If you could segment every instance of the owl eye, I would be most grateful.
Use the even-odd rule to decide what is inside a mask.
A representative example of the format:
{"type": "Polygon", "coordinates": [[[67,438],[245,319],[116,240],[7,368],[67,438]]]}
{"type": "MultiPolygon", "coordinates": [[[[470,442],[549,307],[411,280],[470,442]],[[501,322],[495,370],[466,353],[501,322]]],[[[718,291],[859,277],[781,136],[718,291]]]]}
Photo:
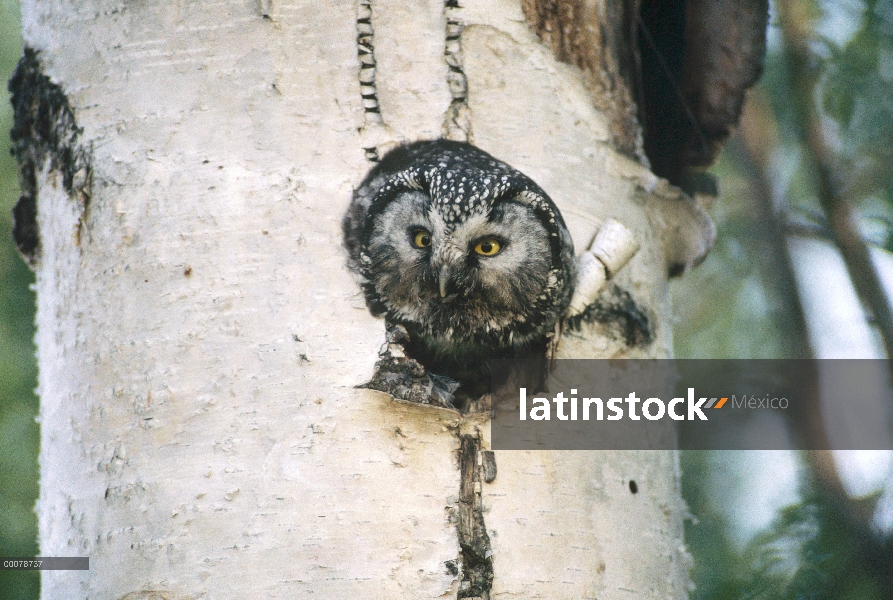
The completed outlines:
{"type": "Polygon", "coordinates": [[[487,238],[478,242],[474,249],[477,254],[484,256],[493,256],[499,253],[502,247],[498,240],[491,238],[487,238]]]}
{"type": "Polygon", "coordinates": [[[418,248],[425,248],[430,246],[432,242],[431,236],[429,232],[423,229],[417,229],[412,232],[412,241],[414,245],[418,248]]]}

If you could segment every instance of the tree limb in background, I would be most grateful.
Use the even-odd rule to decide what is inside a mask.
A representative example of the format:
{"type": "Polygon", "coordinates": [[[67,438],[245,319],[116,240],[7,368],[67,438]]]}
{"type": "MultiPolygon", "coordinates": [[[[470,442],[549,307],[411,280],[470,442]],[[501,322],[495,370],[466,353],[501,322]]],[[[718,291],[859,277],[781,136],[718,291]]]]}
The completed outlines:
{"type": "Polygon", "coordinates": [[[808,161],[814,165],[818,198],[825,211],[837,245],[841,251],[850,277],[859,296],[870,312],[883,340],[887,356],[893,358],[893,310],[885,292],[866,244],[860,235],[853,211],[845,195],[842,174],[837,170],[834,152],[823,128],[814,98],[818,77],[815,58],[809,52],[808,43],[815,37],[810,18],[809,5],[795,0],[778,0],[779,20],[785,44],[792,101],[808,161]]]}
{"type": "MultiPolygon", "coordinates": [[[[773,151],[778,147],[777,120],[767,99],[757,92],[750,96],[748,105],[742,116],[740,129],[744,158],[740,163],[751,182],[756,198],[757,217],[764,225],[768,234],[765,238],[771,260],[762,262],[761,268],[774,292],[792,303],[788,308],[789,325],[796,338],[791,349],[797,358],[811,358],[805,320],[785,240],[788,230],[784,213],[773,200],[773,193],[768,172],[773,151]]],[[[832,452],[825,450],[803,451],[803,457],[811,486],[819,493],[819,497],[831,512],[829,519],[845,525],[846,532],[836,532],[857,541],[858,552],[867,564],[888,563],[884,557],[886,543],[872,533],[872,524],[877,498],[859,499],[848,495],[842,482],[832,452]]],[[[830,444],[818,400],[820,396],[817,389],[805,396],[816,401],[788,421],[795,436],[819,446],[830,444]]]]}
{"type": "Polygon", "coordinates": [[[808,336],[805,318],[786,241],[784,213],[775,201],[768,171],[771,152],[777,145],[777,126],[768,101],[760,93],[752,93],[740,121],[740,135],[743,160],[738,161],[751,184],[755,220],[760,224],[760,236],[767,252],[757,254],[761,272],[772,293],[784,307],[783,325],[787,331],[783,337],[790,358],[813,358],[808,336]]]}

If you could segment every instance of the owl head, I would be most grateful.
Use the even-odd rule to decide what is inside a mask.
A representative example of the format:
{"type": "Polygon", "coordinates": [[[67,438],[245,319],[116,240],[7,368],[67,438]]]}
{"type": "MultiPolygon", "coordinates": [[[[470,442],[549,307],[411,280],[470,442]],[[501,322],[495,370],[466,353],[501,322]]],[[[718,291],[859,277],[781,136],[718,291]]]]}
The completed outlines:
{"type": "Polygon", "coordinates": [[[411,143],[389,152],[369,174],[357,190],[344,224],[345,242],[349,252],[351,267],[360,274],[369,309],[376,315],[384,315],[390,323],[405,326],[415,344],[430,356],[486,357],[499,358],[518,356],[520,350],[542,341],[567,309],[573,286],[574,253],[571,238],[559,211],[547,195],[528,177],[469,144],[440,140],[411,143]]]}

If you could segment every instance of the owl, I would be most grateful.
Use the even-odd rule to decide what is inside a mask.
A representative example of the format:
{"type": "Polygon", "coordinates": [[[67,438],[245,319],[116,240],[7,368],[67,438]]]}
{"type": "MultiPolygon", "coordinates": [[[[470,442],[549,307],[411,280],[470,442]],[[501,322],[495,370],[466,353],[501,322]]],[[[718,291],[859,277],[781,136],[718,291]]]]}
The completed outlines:
{"type": "Polygon", "coordinates": [[[468,390],[489,386],[488,359],[543,357],[550,334],[567,309],[573,291],[575,261],[571,236],[555,204],[530,178],[470,144],[437,139],[403,145],[386,154],[356,190],[342,226],[351,269],[358,274],[368,307],[374,316],[384,316],[390,331],[397,329],[405,354],[425,367],[434,377],[449,378],[468,390]]]}

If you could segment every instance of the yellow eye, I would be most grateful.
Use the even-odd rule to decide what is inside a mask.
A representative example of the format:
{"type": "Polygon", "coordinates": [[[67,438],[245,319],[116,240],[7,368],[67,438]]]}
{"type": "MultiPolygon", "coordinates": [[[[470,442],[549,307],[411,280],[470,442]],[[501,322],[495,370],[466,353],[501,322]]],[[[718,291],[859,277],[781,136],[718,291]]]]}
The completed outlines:
{"type": "Polygon", "coordinates": [[[497,240],[490,238],[478,242],[474,249],[475,252],[483,256],[495,256],[501,249],[501,245],[497,240]]]}
{"type": "Polygon", "coordinates": [[[418,248],[425,248],[431,245],[432,241],[430,233],[425,230],[417,230],[413,232],[413,244],[418,248]]]}

